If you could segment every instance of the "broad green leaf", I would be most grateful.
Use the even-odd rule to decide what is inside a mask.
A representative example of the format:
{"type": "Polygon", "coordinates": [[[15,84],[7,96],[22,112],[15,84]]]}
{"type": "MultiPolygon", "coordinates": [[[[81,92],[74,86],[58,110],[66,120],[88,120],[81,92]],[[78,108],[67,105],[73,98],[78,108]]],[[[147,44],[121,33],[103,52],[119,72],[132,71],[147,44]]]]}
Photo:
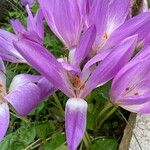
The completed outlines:
{"type": "Polygon", "coordinates": [[[49,142],[49,143],[44,146],[43,147],[44,150],[67,150],[66,147],[65,145],[64,147],[65,141],[65,135],[60,133],[56,133],[52,135],[52,138],[49,142]]]}
{"type": "Polygon", "coordinates": [[[118,144],[116,140],[114,139],[100,139],[96,141],[92,146],[92,150],[117,150],[118,144]]]}
{"type": "Polygon", "coordinates": [[[43,138],[45,138],[50,134],[55,131],[56,128],[54,123],[51,121],[47,121],[45,122],[40,122],[35,124],[35,126],[37,137],[45,139],[43,138]]]}
{"type": "Polygon", "coordinates": [[[0,150],[21,150],[25,148],[34,141],[34,140],[36,136],[36,132],[34,128],[30,127],[21,127],[21,128],[16,131],[17,132],[12,133],[5,137],[3,141],[0,144],[0,150]]]}

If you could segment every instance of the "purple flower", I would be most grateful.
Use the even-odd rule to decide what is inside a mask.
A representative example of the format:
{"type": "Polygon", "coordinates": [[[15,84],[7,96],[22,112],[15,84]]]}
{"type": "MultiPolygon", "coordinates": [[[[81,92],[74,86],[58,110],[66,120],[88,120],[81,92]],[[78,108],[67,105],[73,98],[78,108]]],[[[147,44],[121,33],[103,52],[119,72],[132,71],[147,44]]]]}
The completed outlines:
{"type": "Polygon", "coordinates": [[[73,57],[74,51],[81,36],[81,33],[94,24],[96,27],[97,32],[95,41],[92,47],[92,51],[89,54],[89,58],[96,56],[93,61],[94,63],[101,61],[102,57],[105,58],[110,51],[114,47],[119,43],[128,37],[133,35],[138,34],[138,41],[144,40],[147,35],[149,30],[148,31],[150,20],[150,13],[144,13],[129,19],[128,20],[131,9],[131,0],[110,0],[112,1],[106,0],[87,0],[83,2],[82,0],[74,1],[76,0],[64,0],[60,2],[59,0],[51,0],[53,1],[45,0],[38,0],[44,16],[50,28],[54,33],[64,44],[70,51],[70,57],[73,57]]]}
{"type": "Polygon", "coordinates": [[[29,5],[30,7],[33,6],[34,2],[35,4],[35,0],[20,0],[21,4],[24,6],[25,6],[29,5]]]}
{"type": "Polygon", "coordinates": [[[143,0],[142,3],[142,5],[140,11],[141,13],[146,12],[148,12],[149,11],[148,2],[147,0],[143,0]]]}
{"type": "Polygon", "coordinates": [[[27,12],[28,12],[27,25],[27,31],[20,21],[16,19],[17,20],[11,20],[11,23],[14,30],[15,34],[9,32],[2,29],[0,29],[0,55],[2,59],[8,61],[16,63],[21,62],[26,63],[25,59],[22,57],[14,47],[13,45],[13,41],[17,41],[20,37],[20,33],[24,33],[24,36],[29,39],[32,40],[33,40],[42,44],[42,40],[44,39],[44,32],[43,19],[43,15],[41,10],[39,9],[35,16],[33,16],[28,6],[26,6],[27,12]]]}
{"type": "Polygon", "coordinates": [[[20,53],[28,62],[30,64],[45,77],[57,88],[59,89],[70,98],[67,102],[65,112],[67,142],[69,150],[75,150],[79,144],[84,134],[86,123],[87,104],[84,98],[94,89],[98,86],[102,85],[112,79],[116,74],[128,61],[132,55],[133,51],[134,51],[137,40],[137,35],[127,38],[121,42],[114,48],[112,50],[103,60],[103,61],[96,66],[91,60],[87,61],[87,57],[90,52],[92,46],[95,39],[96,33],[96,29],[93,24],[82,36],[76,48],[72,51],[73,53],[70,57],[63,59],[56,59],[48,50],[38,43],[25,38],[24,36],[18,41],[13,43],[15,47],[20,53]]]}
{"type": "Polygon", "coordinates": [[[61,2],[58,0],[50,0],[52,1],[46,0],[38,0],[38,1],[43,12],[43,14],[50,28],[55,34],[64,44],[68,49],[72,49],[72,48],[76,47],[81,35],[82,30],[83,32],[84,19],[86,11],[86,1],[88,0],[82,1],[84,0],[61,0],[61,2]]]}
{"type": "Polygon", "coordinates": [[[14,77],[11,83],[8,92],[6,89],[6,83],[5,68],[3,63],[1,59],[0,60],[0,141],[1,141],[6,133],[7,130],[9,125],[9,120],[10,116],[9,111],[9,105],[7,104],[11,104],[18,114],[22,116],[25,116],[35,108],[38,104],[42,100],[55,91],[55,89],[49,81],[43,77],[35,75],[23,74],[18,75],[14,77]]]}
{"type": "Polygon", "coordinates": [[[137,56],[120,70],[115,77],[113,81],[112,86],[110,92],[111,101],[116,105],[120,106],[129,111],[138,113],[143,114],[145,114],[150,113],[150,67],[150,60],[149,62],[150,56],[150,46],[147,46],[149,47],[143,49],[137,56]]]}
{"type": "Polygon", "coordinates": [[[90,57],[92,58],[94,56],[93,62],[98,62],[103,58],[101,57],[105,58],[109,53],[113,47],[114,47],[123,40],[130,36],[135,35],[133,34],[138,34],[138,41],[143,41],[149,32],[148,25],[150,21],[150,13],[143,13],[139,15],[132,18],[128,18],[131,12],[131,1],[129,0],[95,0],[91,1],[88,2],[90,2],[88,6],[88,12],[85,21],[86,28],[93,24],[96,25],[97,32],[96,37],[96,39],[93,45],[92,50],[89,56],[90,57]]]}

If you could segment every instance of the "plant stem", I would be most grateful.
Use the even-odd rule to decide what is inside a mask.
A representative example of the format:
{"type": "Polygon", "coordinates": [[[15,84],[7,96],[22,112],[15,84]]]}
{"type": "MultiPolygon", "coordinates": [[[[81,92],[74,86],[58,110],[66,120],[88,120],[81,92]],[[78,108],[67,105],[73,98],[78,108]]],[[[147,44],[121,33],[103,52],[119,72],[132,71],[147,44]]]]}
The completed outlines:
{"type": "Polygon", "coordinates": [[[87,132],[88,131],[86,131],[83,138],[83,141],[87,150],[91,150],[91,141],[89,136],[87,132]]]}
{"type": "Polygon", "coordinates": [[[100,129],[104,122],[116,111],[117,107],[113,107],[115,106],[109,102],[107,102],[102,110],[102,112],[101,110],[97,117],[95,127],[95,131],[98,129],[100,129]]]}
{"type": "Polygon", "coordinates": [[[64,115],[64,110],[57,95],[55,92],[53,95],[55,102],[56,103],[58,108],[59,108],[62,115],[63,117],[64,115]]]}
{"type": "Polygon", "coordinates": [[[114,107],[103,117],[98,125],[98,129],[101,128],[101,127],[106,120],[118,109],[115,107],[114,107]]]}
{"type": "Polygon", "coordinates": [[[97,129],[97,125],[108,111],[113,105],[111,103],[107,102],[104,106],[104,109],[103,107],[102,112],[101,110],[96,119],[96,127],[97,129]]]}
{"type": "Polygon", "coordinates": [[[27,123],[31,122],[25,117],[22,117],[15,114],[14,113],[10,112],[11,115],[15,117],[20,119],[25,122],[27,123]]]}

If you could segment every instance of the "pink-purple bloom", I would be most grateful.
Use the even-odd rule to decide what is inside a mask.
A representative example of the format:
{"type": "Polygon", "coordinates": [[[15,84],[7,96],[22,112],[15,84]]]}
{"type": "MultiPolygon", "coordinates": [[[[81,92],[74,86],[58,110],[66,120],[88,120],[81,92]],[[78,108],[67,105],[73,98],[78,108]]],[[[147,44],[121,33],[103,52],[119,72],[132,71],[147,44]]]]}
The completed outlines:
{"type": "Polygon", "coordinates": [[[22,116],[26,116],[28,113],[32,111],[32,109],[36,107],[41,100],[42,100],[49,95],[52,94],[55,89],[53,87],[46,79],[42,77],[37,75],[21,74],[14,77],[11,83],[8,92],[6,89],[6,72],[2,59],[0,59],[0,130],[1,128],[0,135],[0,141],[1,141],[6,133],[7,129],[9,125],[9,116],[10,118],[9,111],[9,104],[11,104],[17,113],[22,116]],[[45,86],[47,87],[45,90],[45,86]]]}
{"type": "Polygon", "coordinates": [[[66,108],[66,125],[67,139],[69,150],[75,150],[80,142],[78,142],[82,139],[85,129],[86,116],[87,106],[86,108],[87,103],[84,99],[90,92],[98,86],[102,85],[112,79],[116,74],[128,61],[132,55],[133,51],[134,51],[137,39],[136,35],[128,38],[123,41],[106,56],[103,60],[98,66],[93,65],[87,65],[90,63],[88,62],[83,66],[86,67],[82,69],[81,66],[82,63],[90,51],[91,48],[95,38],[96,33],[95,26],[91,26],[83,35],[79,42],[79,44],[75,50],[74,54],[70,61],[68,60],[63,62],[59,62],[48,50],[38,43],[25,38],[20,39],[19,41],[14,43],[15,47],[26,60],[36,69],[52,83],[55,87],[59,89],[63,92],[70,98],[67,103],[66,108]],[[73,115],[76,120],[76,124],[73,129],[69,124],[71,124],[75,121],[72,119],[73,115]],[[69,142],[71,138],[74,142],[69,142]],[[76,141],[76,138],[81,139],[78,141],[76,141]],[[89,42],[91,39],[93,42],[89,42]],[[79,124],[81,124],[79,129],[79,124]],[[81,109],[82,106],[82,111],[81,109]]]}
{"type": "Polygon", "coordinates": [[[70,51],[69,52],[68,58],[57,59],[45,48],[37,42],[30,40],[23,35],[18,41],[14,43],[14,46],[27,61],[44,76],[57,88],[69,97],[69,99],[66,104],[65,115],[65,122],[67,141],[69,150],[75,150],[79,144],[84,134],[86,128],[86,124],[87,102],[84,100],[89,93],[98,86],[100,86],[111,80],[118,72],[130,59],[138,41],[144,39],[150,19],[150,13],[144,13],[126,21],[130,8],[130,1],[111,1],[103,0],[85,1],[85,4],[81,1],[64,0],[60,2],[57,0],[52,1],[44,0],[39,0],[40,5],[46,20],[51,29],[70,51]],[[116,12],[117,9],[120,13],[116,12]]]}
{"type": "Polygon", "coordinates": [[[11,20],[11,24],[15,33],[14,35],[13,33],[3,30],[4,29],[0,29],[0,55],[3,60],[9,61],[15,63],[26,63],[25,59],[22,57],[14,47],[13,45],[13,41],[15,41],[20,37],[20,33],[24,33],[24,35],[25,37],[40,43],[42,44],[43,43],[44,35],[43,15],[41,10],[39,9],[34,17],[32,13],[31,12],[29,6],[26,6],[27,14],[28,12],[27,25],[27,30],[18,19],[14,20],[14,19],[11,20]]]}
{"type": "MultiPolygon", "coordinates": [[[[12,24],[16,35],[10,33],[2,30],[0,33],[1,39],[9,43],[10,48],[9,50],[7,45],[3,46],[8,52],[10,55],[10,49],[12,48],[34,68],[42,75],[45,77],[38,81],[35,85],[43,95],[39,98],[46,96],[57,89],[61,90],[69,99],[66,104],[65,113],[65,124],[68,148],[70,150],[76,150],[83,137],[86,127],[87,102],[85,100],[89,93],[97,87],[103,85],[114,78],[111,90],[111,100],[116,104],[120,105],[126,109],[130,110],[131,105],[147,103],[148,99],[143,98],[143,94],[137,101],[137,96],[147,90],[148,84],[146,84],[148,80],[148,65],[149,67],[148,57],[145,57],[146,50],[142,50],[145,54],[141,53],[127,65],[136,47],[137,42],[145,40],[150,21],[150,12],[143,13],[135,17],[128,19],[130,8],[130,0],[116,0],[87,0],[83,2],[83,0],[56,0],[39,0],[40,8],[41,8],[40,13],[33,17],[28,6],[27,7],[28,15],[29,15],[27,24],[28,27],[27,32],[18,20],[12,21],[12,24]],[[68,57],[58,59],[43,46],[42,41],[44,37],[42,22],[42,12],[51,30],[55,33],[55,34],[64,44],[68,48],[69,52],[68,57]],[[130,94],[131,87],[135,85],[138,91],[132,91],[130,94]],[[4,35],[11,35],[12,38],[9,38],[4,35]],[[144,91],[140,89],[141,85],[144,87],[144,91]],[[140,70],[135,77],[134,75],[138,70],[140,70]],[[47,89],[47,84],[49,85],[49,89],[47,89]]],[[[16,100],[19,96],[15,93],[17,98],[12,101],[8,95],[6,100],[15,106],[18,105],[16,100]]],[[[7,107],[5,112],[9,112],[7,107]]],[[[149,94],[145,93],[147,97],[149,94]]]]}
{"type": "Polygon", "coordinates": [[[114,79],[112,85],[110,92],[111,101],[116,105],[120,106],[129,111],[134,112],[141,114],[146,114],[150,113],[150,100],[149,102],[150,96],[150,71],[150,60],[149,62],[150,56],[150,46],[148,46],[140,51],[137,55],[137,56],[121,69],[117,74],[114,79]]]}

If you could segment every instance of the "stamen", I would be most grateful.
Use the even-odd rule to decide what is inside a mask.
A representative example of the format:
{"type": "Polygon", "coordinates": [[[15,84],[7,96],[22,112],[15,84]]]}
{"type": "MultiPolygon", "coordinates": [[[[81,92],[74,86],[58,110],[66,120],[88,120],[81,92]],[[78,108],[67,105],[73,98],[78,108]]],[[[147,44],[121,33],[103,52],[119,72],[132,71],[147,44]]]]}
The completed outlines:
{"type": "Polygon", "coordinates": [[[108,35],[106,31],[104,34],[104,38],[107,39],[108,39],[108,35]]]}
{"type": "Polygon", "coordinates": [[[76,88],[78,88],[80,85],[80,80],[78,75],[76,75],[72,77],[71,80],[72,85],[76,88]]]}

